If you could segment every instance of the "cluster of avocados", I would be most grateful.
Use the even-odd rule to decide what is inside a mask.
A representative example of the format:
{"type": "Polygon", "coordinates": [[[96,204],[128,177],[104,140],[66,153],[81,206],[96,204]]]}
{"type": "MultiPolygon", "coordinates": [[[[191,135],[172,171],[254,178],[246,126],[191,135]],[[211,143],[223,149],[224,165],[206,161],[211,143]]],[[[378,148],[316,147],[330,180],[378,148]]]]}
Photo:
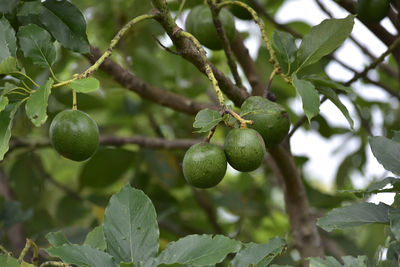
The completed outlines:
{"type": "Polygon", "coordinates": [[[224,150],[216,145],[205,142],[196,144],[190,147],[185,154],[183,161],[183,173],[187,182],[193,186],[199,188],[208,188],[213,187],[220,183],[225,175],[228,163],[235,169],[242,172],[249,172],[258,168],[263,161],[267,149],[281,142],[288,133],[290,126],[290,122],[288,114],[282,106],[265,98],[257,96],[253,96],[246,99],[242,105],[240,114],[242,118],[253,121],[253,124],[248,125],[249,128],[235,128],[229,131],[225,139],[224,150]]]}
{"type": "Polygon", "coordinates": [[[57,114],[50,125],[49,135],[51,144],[58,153],[64,157],[74,161],[83,161],[89,159],[97,150],[99,143],[99,131],[96,122],[86,113],[78,110],[74,110],[65,110],[57,114]]]}

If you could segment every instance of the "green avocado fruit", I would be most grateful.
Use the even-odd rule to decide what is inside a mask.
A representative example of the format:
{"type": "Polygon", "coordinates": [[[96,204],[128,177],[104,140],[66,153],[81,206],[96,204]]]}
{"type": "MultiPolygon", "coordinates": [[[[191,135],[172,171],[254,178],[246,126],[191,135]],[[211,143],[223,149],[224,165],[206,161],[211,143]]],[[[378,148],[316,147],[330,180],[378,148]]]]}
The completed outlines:
{"type": "Polygon", "coordinates": [[[379,23],[382,19],[388,15],[390,7],[390,0],[358,0],[357,3],[356,9],[358,16],[359,19],[364,22],[369,23],[379,23]]]}
{"type": "Polygon", "coordinates": [[[288,114],[284,108],[280,105],[265,98],[258,96],[251,96],[244,101],[241,107],[241,111],[240,116],[248,120],[252,120],[253,124],[247,126],[259,132],[265,142],[265,146],[267,149],[281,142],[287,134],[289,130],[290,126],[290,122],[288,114]]]}
{"type": "Polygon", "coordinates": [[[56,115],[50,126],[49,134],[51,143],[54,149],[60,154],[66,158],[76,161],[83,161],[91,157],[97,150],[99,142],[99,131],[96,122],[87,114],[78,110],[64,110],[56,115]]]}
{"type": "Polygon", "coordinates": [[[263,139],[257,131],[252,129],[246,128],[235,128],[229,132],[225,139],[224,148],[225,154],[229,164],[235,169],[242,172],[248,172],[252,171],[256,169],[260,166],[264,159],[266,151],[263,139]]]}
{"type": "MultiPolygon", "coordinates": [[[[186,31],[194,35],[199,41],[203,45],[208,48],[212,50],[219,50],[223,48],[223,46],[219,38],[213,22],[211,11],[208,6],[204,5],[198,5],[191,10],[186,19],[185,25],[186,31]]],[[[235,35],[235,27],[234,18],[232,14],[227,10],[223,8],[219,14],[219,18],[222,24],[225,31],[227,37],[230,42],[232,41],[235,35]]]]}
{"type": "MultiPolygon", "coordinates": [[[[252,16],[248,11],[248,10],[240,6],[236,5],[231,5],[230,8],[230,10],[234,16],[240,19],[245,20],[252,20],[252,16]]],[[[244,3],[254,9],[254,5],[248,0],[239,0],[239,1],[244,3]]]]}
{"type": "Polygon", "coordinates": [[[222,180],[225,175],[227,167],[227,162],[225,154],[223,150],[217,145],[203,142],[196,144],[190,147],[185,154],[183,160],[183,173],[185,178],[188,183],[195,187],[200,188],[210,188],[216,186],[222,180]]]}

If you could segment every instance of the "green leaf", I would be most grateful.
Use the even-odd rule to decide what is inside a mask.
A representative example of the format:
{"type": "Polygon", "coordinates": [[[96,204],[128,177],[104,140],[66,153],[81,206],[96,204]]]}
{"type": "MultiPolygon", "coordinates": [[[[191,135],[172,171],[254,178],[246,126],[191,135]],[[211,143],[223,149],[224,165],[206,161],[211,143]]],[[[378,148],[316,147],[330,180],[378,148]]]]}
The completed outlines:
{"type": "Polygon", "coordinates": [[[0,113],[0,161],[3,160],[5,153],[8,151],[9,147],[9,141],[11,137],[11,129],[13,124],[13,120],[14,116],[18,109],[20,105],[20,102],[16,102],[6,106],[6,108],[1,112],[0,113]]]}
{"type": "Polygon", "coordinates": [[[189,235],[178,240],[178,241],[169,243],[165,250],[158,256],[157,264],[172,264],[176,263],[184,265],[195,266],[214,265],[224,260],[227,254],[236,252],[240,250],[241,246],[240,242],[221,235],[189,235]]]}
{"type": "Polygon", "coordinates": [[[0,74],[7,74],[18,71],[17,66],[17,59],[13,57],[10,56],[0,62],[0,74]]]}
{"type": "Polygon", "coordinates": [[[279,237],[271,238],[267,243],[261,244],[251,243],[245,244],[243,248],[238,252],[232,262],[233,266],[236,267],[259,266],[266,266],[277,256],[282,253],[286,246],[285,240],[279,237]]]}
{"type": "Polygon", "coordinates": [[[96,78],[90,77],[89,78],[74,80],[75,81],[71,82],[70,87],[79,93],[88,93],[97,90],[99,87],[99,82],[96,78]]]}
{"type": "Polygon", "coordinates": [[[20,265],[16,259],[11,256],[7,254],[0,254],[0,266],[5,267],[20,267],[20,265]]]}
{"type": "Polygon", "coordinates": [[[0,112],[3,111],[8,104],[9,102],[7,97],[2,95],[0,97],[0,112]]]}
{"type": "Polygon", "coordinates": [[[48,241],[53,247],[57,247],[61,246],[65,244],[70,245],[72,245],[66,238],[62,232],[60,231],[56,232],[51,232],[49,233],[45,236],[48,241]]]}
{"type": "Polygon", "coordinates": [[[71,3],[65,0],[58,1],[56,0],[47,0],[42,3],[44,7],[40,19],[43,24],[56,39],[59,42],[65,47],[74,51],[81,53],[89,53],[89,44],[86,33],[86,22],[83,15],[77,7],[71,3]]]}
{"type": "Polygon", "coordinates": [[[385,169],[397,175],[400,175],[400,143],[397,142],[382,136],[378,136],[374,137],[369,137],[369,141],[372,152],[380,164],[382,164],[385,169]]]}
{"type": "Polygon", "coordinates": [[[120,192],[112,196],[105,212],[104,219],[104,233],[107,245],[107,250],[114,258],[118,262],[133,262],[138,266],[145,264],[146,262],[155,257],[158,251],[159,241],[159,232],[156,212],[151,201],[142,191],[134,189],[128,185],[125,185],[120,192]]]}
{"type": "Polygon", "coordinates": [[[319,109],[320,103],[319,96],[314,86],[311,82],[303,80],[298,79],[296,75],[294,74],[292,75],[293,79],[293,84],[297,91],[300,96],[301,96],[303,104],[303,109],[309,121],[319,113],[319,109]]]}
{"type": "Polygon", "coordinates": [[[359,256],[356,258],[352,256],[343,256],[342,259],[343,263],[344,261],[344,265],[343,265],[333,257],[331,256],[326,256],[325,259],[319,258],[310,258],[310,267],[368,267],[367,263],[368,259],[367,256],[359,256]]]}
{"type": "Polygon", "coordinates": [[[294,63],[296,56],[297,48],[294,37],[290,33],[275,30],[273,34],[272,43],[273,48],[275,52],[276,58],[281,68],[283,73],[288,74],[292,73],[293,69],[292,63],[294,63]]]}
{"type": "Polygon", "coordinates": [[[98,267],[108,267],[117,266],[113,260],[111,255],[97,249],[92,248],[88,245],[77,245],[63,244],[65,245],[55,247],[51,247],[46,250],[50,255],[54,257],[58,257],[65,263],[69,264],[73,264],[79,267],[95,266],[98,267]]]}
{"type": "Polygon", "coordinates": [[[20,27],[18,33],[18,38],[21,49],[26,57],[32,60],[33,63],[46,68],[50,68],[54,62],[56,58],[56,50],[54,45],[51,39],[51,35],[44,29],[34,24],[30,24],[25,26],[20,27]]]}
{"type": "Polygon", "coordinates": [[[322,86],[318,86],[317,89],[320,93],[326,96],[332,103],[336,105],[336,107],[340,110],[347,120],[351,128],[353,129],[354,125],[354,122],[351,117],[346,107],[340,100],[338,96],[334,90],[328,87],[322,86]]]}
{"type": "Polygon", "coordinates": [[[327,79],[319,75],[313,74],[312,75],[308,75],[301,78],[312,82],[316,87],[321,86],[329,87],[330,88],[340,90],[346,93],[351,93],[353,92],[352,88],[345,86],[342,84],[338,82],[333,81],[329,79],[327,79]]]}
{"type": "Polygon", "coordinates": [[[7,94],[16,88],[16,85],[12,84],[13,83],[6,82],[4,85],[2,92],[2,95],[6,95],[7,94]]]}
{"type": "Polygon", "coordinates": [[[388,224],[389,222],[388,212],[393,208],[383,203],[376,205],[372,203],[358,203],[353,205],[335,209],[331,210],[330,212],[323,217],[318,219],[317,225],[329,232],[336,228],[341,229],[355,227],[367,224],[378,223],[384,224],[388,224]]]}
{"type": "Polygon", "coordinates": [[[392,136],[393,134],[392,139],[392,140],[400,143],[400,131],[392,130],[392,136]]]}
{"type": "Polygon", "coordinates": [[[364,197],[366,195],[375,194],[383,192],[400,192],[400,178],[388,177],[384,179],[369,186],[367,189],[363,190],[342,190],[342,192],[346,192],[353,193],[357,195],[360,195],[364,197]],[[393,187],[385,189],[384,189],[387,185],[391,185],[393,187]]]}
{"type": "Polygon", "coordinates": [[[20,8],[18,9],[17,16],[21,17],[24,16],[36,15],[40,15],[42,11],[42,5],[40,1],[34,1],[30,2],[23,2],[20,8]]]}
{"type": "Polygon", "coordinates": [[[0,13],[8,13],[12,12],[14,8],[18,5],[19,1],[20,0],[0,0],[0,13]]]}
{"type": "Polygon", "coordinates": [[[305,35],[297,53],[298,68],[296,72],[308,65],[312,64],[320,60],[324,56],[329,54],[341,45],[350,34],[352,30],[354,23],[355,15],[350,15],[343,19],[329,19],[325,20],[317,26],[312,27],[309,33],[305,35]]]}
{"type": "Polygon", "coordinates": [[[104,251],[106,248],[106,241],[104,235],[104,230],[103,226],[96,226],[92,231],[88,233],[84,242],[84,244],[90,245],[91,247],[104,251]]]}
{"type": "Polygon", "coordinates": [[[25,106],[26,113],[28,117],[36,127],[41,126],[47,119],[47,113],[48,99],[51,92],[51,87],[53,84],[53,79],[49,78],[46,82],[37,89],[29,98],[25,106]]]}
{"type": "Polygon", "coordinates": [[[121,262],[119,266],[120,267],[135,267],[135,264],[133,263],[121,262]]]}
{"type": "Polygon", "coordinates": [[[93,157],[88,160],[81,171],[79,178],[81,187],[85,187],[100,188],[106,187],[114,183],[131,167],[135,157],[135,153],[127,150],[122,149],[108,148],[101,147],[97,151],[93,157]]]}
{"type": "MultiPolygon", "coordinates": [[[[0,38],[0,62],[5,59],[9,57],[16,57],[17,44],[16,41],[15,32],[8,20],[4,17],[3,16],[0,20],[0,36],[3,38],[0,38]]],[[[0,11],[1,9],[1,3],[0,1],[0,11]]],[[[7,1],[9,0],[4,0],[7,1]]]]}
{"type": "Polygon", "coordinates": [[[195,118],[195,122],[193,123],[193,127],[195,128],[199,128],[201,129],[195,132],[201,133],[202,132],[207,132],[209,131],[220,122],[221,122],[223,118],[222,117],[219,112],[215,110],[211,110],[207,108],[198,112],[195,118]]]}
{"type": "Polygon", "coordinates": [[[397,240],[400,240],[400,210],[398,209],[392,209],[394,210],[390,210],[389,213],[390,225],[392,233],[393,233],[397,240]]]}

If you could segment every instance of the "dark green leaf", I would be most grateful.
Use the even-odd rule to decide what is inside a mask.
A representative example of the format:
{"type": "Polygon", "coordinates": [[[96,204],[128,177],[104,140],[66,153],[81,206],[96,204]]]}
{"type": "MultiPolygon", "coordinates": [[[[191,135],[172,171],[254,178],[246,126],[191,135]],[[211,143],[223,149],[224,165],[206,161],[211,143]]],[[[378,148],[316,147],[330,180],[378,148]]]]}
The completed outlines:
{"type": "Polygon", "coordinates": [[[42,164],[40,157],[33,153],[25,153],[18,156],[13,164],[9,173],[9,185],[12,190],[15,198],[19,200],[24,208],[28,208],[33,207],[40,202],[40,198],[43,197],[44,190],[44,179],[45,177],[41,168],[37,166],[42,164]]]}
{"type": "Polygon", "coordinates": [[[394,141],[382,136],[378,136],[374,137],[369,137],[369,141],[373,155],[374,155],[380,164],[382,164],[385,169],[394,173],[395,174],[400,175],[400,143],[394,141]]]}
{"type": "Polygon", "coordinates": [[[123,149],[105,148],[99,148],[93,157],[86,163],[81,172],[79,178],[81,187],[88,187],[99,188],[108,186],[115,182],[126,172],[128,168],[132,166],[133,160],[134,162],[135,153],[123,149]]]}
{"type": "Polygon", "coordinates": [[[42,5],[40,1],[32,1],[30,2],[23,2],[20,8],[18,9],[17,16],[23,16],[36,15],[40,15],[42,11],[42,5]]]}
{"type": "Polygon", "coordinates": [[[0,266],[5,267],[20,267],[20,265],[16,259],[11,256],[7,254],[0,254],[0,266]]]}
{"type": "Polygon", "coordinates": [[[3,111],[8,104],[9,102],[7,97],[5,96],[0,96],[0,112],[3,111]]]}
{"type": "Polygon", "coordinates": [[[211,110],[207,108],[198,112],[198,113],[195,118],[195,122],[193,123],[193,127],[195,128],[199,128],[201,129],[195,132],[207,132],[211,130],[214,126],[218,125],[218,123],[222,121],[222,118],[219,112],[215,110],[211,110]]]}
{"type": "Polygon", "coordinates": [[[106,253],[99,250],[93,248],[88,245],[75,245],[66,244],[56,247],[51,247],[46,250],[51,256],[55,257],[59,257],[64,263],[73,264],[79,267],[95,266],[98,267],[110,267],[117,266],[110,255],[106,253]]]}
{"type": "Polygon", "coordinates": [[[327,214],[323,217],[318,219],[317,225],[329,232],[336,228],[341,229],[360,226],[362,225],[375,223],[388,224],[389,222],[388,212],[393,208],[383,203],[376,205],[372,203],[358,203],[353,205],[341,208],[334,209],[327,214]]]}
{"type": "Polygon", "coordinates": [[[341,260],[345,263],[343,265],[333,257],[331,256],[326,256],[325,259],[319,258],[310,258],[310,267],[368,267],[367,263],[368,259],[367,256],[359,256],[356,258],[352,256],[343,256],[341,260]]]}
{"type": "Polygon", "coordinates": [[[20,0],[0,0],[0,13],[8,13],[12,12],[14,8],[18,5],[19,1],[20,0]]]}
{"type": "Polygon", "coordinates": [[[51,232],[46,235],[46,238],[51,245],[51,246],[56,247],[57,247],[61,246],[65,244],[70,245],[72,245],[66,238],[62,232],[58,231],[59,232],[51,232]]]}
{"type": "Polygon", "coordinates": [[[20,27],[18,33],[18,38],[21,49],[26,57],[30,59],[33,63],[46,68],[50,68],[54,62],[56,58],[56,50],[51,38],[50,34],[44,29],[34,24],[30,24],[25,26],[20,27]]]}
{"type": "Polygon", "coordinates": [[[57,203],[56,216],[57,220],[64,224],[70,224],[78,220],[83,218],[85,216],[90,212],[90,209],[83,204],[82,201],[78,200],[75,198],[68,195],[66,195],[57,203]]]}
{"type": "Polygon", "coordinates": [[[400,143],[400,131],[397,131],[393,130],[392,132],[393,138],[392,136],[392,140],[400,143]]]}
{"type": "Polygon", "coordinates": [[[394,210],[390,210],[389,213],[390,225],[392,233],[394,234],[397,240],[400,240],[400,210],[398,209],[392,209],[394,210]]]}
{"type": "Polygon", "coordinates": [[[89,53],[89,44],[86,33],[86,23],[82,14],[78,8],[71,3],[65,0],[58,1],[56,0],[47,0],[43,2],[44,7],[40,19],[41,21],[51,33],[64,47],[80,53],[89,53]]]}
{"type": "Polygon", "coordinates": [[[107,250],[114,258],[118,262],[133,262],[138,266],[142,265],[155,257],[158,251],[159,241],[158,242],[159,232],[157,221],[157,216],[151,201],[142,191],[134,189],[127,184],[120,192],[112,196],[106,210],[104,217],[104,233],[107,245],[107,250]]]}
{"type": "MultiPolygon", "coordinates": [[[[0,20],[0,37],[1,35],[0,42],[0,62],[5,59],[9,57],[16,57],[17,44],[16,43],[15,31],[14,30],[7,19],[3,16],[0,20]]],[[[12,2],[14,1],[5,0],[6,1],[12,2]]],[[[0,9],[1,11],[1,3],[0,1],[0,9]]],[[[4,0],[0,0],[1,1],[5,1],[4,0]]]]}
{"type": "Polygon", "coordinates": [[[290,73],[294,70],[292,65],[295,60],[297,48],[294,37],[290,33],[275,30],[273,34],[272,44],[275,52],[276,57],[281,68],[283,73],[290,73]]]}
{"type": "Polygon", "coordinates": [[[91,232],[90,231],[86,237],[84,244],[90,245],[91,247],[104,251],[106,248],[106,243],[104,235],[104,230],[103,226],[96,226],[91,232]]]}
{"type": "Polygon", "coordinates": [[[355,195],[360,195],[364,197],[366,195],[375,194],[383,192],[400,192],[400,178],[388,177],[384,179],[369,186],[367,189],[363,190],[343,190],[343,192],[347,192],[357,194],[355,195]],[[388,188],[384,189],[387,185],[391,185],[391,188],[388,188]]]}
{"type": "Polygon", "coordinates": [[[309,33],[305,35],[297,53],[298,68],[297,71],[305,67],[306,66],[314,63],[321,59],[324,56],[329,54],[341,45],[350,34],[353,28],[355,15],[350,15],[343,19],[329,19],[325,20],[317,26],[312,27],[309,33]]]}
{"type": "Polygon", "coordinates": [[[303,80],[298,79],[296,75],[295,74],[291,77],[293,77],[293,84],[297,91],[300,96],[301,96],[303,104],[303,109],[307,117],[309,122],[314,116],[318,115],[320,103],[319,96],[314,86],[311,82],[303,80]]]}
{"type": "Polygon", "coordinates": [[[136,264],[132,263],[121,262],[119,266],[120,267],[135,267],[135,265],[136,264]]]}
{"type": "Polygon", "coordinates": [[[19,202],[13,201],[9,201],[4,204],[4,205],[2,209],[0,209],[0,224],[3,230],[15,224],[20,223],[26,221],[31,218],[33,214],[33,210],[31,209],[24,211],[22,210],[21,205],[19,202]]]}
{"type": "Polygon", "coordinates": [[[326,96],[332,103],[336,105],[336,107],[340,110],[347,120],[351,128],[353,129],[354,125],[354,122],[350,116],[350,115],[346,107],[340,100],[338,96],[334,90],[328,87],[322,86],[318,86],[317,89],[320,93],[326,96]]]}
{"type": "Polygon", "coordinates": [[[16,102],[6,106],[6,108],[1,112],[0,113],[0,161],[3,160],[5,153],[8,151],[9,147],[9,142],[11,135],[11,130],[14,116],[18,109],[20,105],[20,102],[16,102]]]}
{"type": "Polygon", "coordinates": [[[88,93],[97,90],[99,87],[99,82],[96,78],[90,77],[89,78],[74,80],[70,85],[70,87],[79,93],[88,93]]]}
{"type": "Polygon", "coordinates": [[[17,66],[17,59],[13,57],[8,57],[0,62],[0,74],[10,74],[10,73],[18,71],[17,66]]]}
{"type": "Polygon", "coordinates": [[[313,74],[312,75],[308,75],[301,78],[311,81],[316,87],[321,86],[328,87],[334,89],[340,90],[347,93],[351,93],[353,92],[352,88],[345,86],[342,84],[341,83],[330,80],[319,75],[313,74]]]}
{"type": "Polygon", "coordinates": [[[233,266],[236,267],[259,266],[267,266],[276,256],[280,255],[285,248],[286,244],[285,240],[279,237],[274,237],[276,238],[270,239],[267,243],[261,244],[251,243],[245,244],[243,248],[238,252],[232,262],[233,266]]]}
{"type": "Polygon", "coordinates": [[[165,250],[160,254],[157,260],[157,264],[172,264],[176,263],[185,265],[194,266],[214,265],[222,261],[227,255],[227,254],[236,252],[240,250],[241,246],[240,242],[221,235],[190,235],[173,242],[169,243],[165,250]]]}
{"type": "Polygon", "coordinates": [[[51,92],[51,87],[53,84],[54,80],[50,78],[42,85],[32,94],[30,96],[25,106],[26,113],[28,117],[36,127],[41,126],[47,119],[47,113],[48,99],[51,92]]]}

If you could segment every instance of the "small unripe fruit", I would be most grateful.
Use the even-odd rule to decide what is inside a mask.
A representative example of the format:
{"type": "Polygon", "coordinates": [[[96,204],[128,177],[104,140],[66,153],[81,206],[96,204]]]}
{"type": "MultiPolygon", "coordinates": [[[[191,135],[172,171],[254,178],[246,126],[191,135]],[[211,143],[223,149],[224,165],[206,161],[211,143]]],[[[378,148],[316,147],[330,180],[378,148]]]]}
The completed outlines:
{"type": "Polygon", "coordinates": [[[97,125],[93,119],[87,114],[78,110],[64,110],[56,115],[51,124],[49,134],[51,143],[54,149],[60,154],[66,158],[76,161],[83,161],[89,158],[94,154],[98,147],[99,141],[99,133],[97,125]]]}
{"type": "Polygon", "coordinates": [[[226,137],[224,146],[224,150],[229,164],[235,169],[239,171],[246,172],[252,171],[256,169],[260,166],[263,161],[266,152],[263,140],[259,133],[255,130],[247,128],[239,129],[237,128],[230,131],[226,137]]]}
{"type": "Polygon", "coordinates": [[[252,96],[245,100],[241,107],[241,111],[240,116],[248,120],[252,120],[253,124],[247,126],[259,132],[265,142],[265,146],[267,149],[281,142],[287,134],[289,130],[290,126],[290,122],[288,114],[284,108],[277,103],[268,100],[268,99],[257,96],[252,96]]]}
{"type": "Polygon", "coordinates": [[[213,144],[207,143],[199,143],[190,147],[185,154],[183,161],[183,173],[185,178],[188,183],[195,187],[202,188],[208,188],[216,186],[223,178],[226,172],[227,164],[226,158],[223,150],[218,146],[213,144]]]}

